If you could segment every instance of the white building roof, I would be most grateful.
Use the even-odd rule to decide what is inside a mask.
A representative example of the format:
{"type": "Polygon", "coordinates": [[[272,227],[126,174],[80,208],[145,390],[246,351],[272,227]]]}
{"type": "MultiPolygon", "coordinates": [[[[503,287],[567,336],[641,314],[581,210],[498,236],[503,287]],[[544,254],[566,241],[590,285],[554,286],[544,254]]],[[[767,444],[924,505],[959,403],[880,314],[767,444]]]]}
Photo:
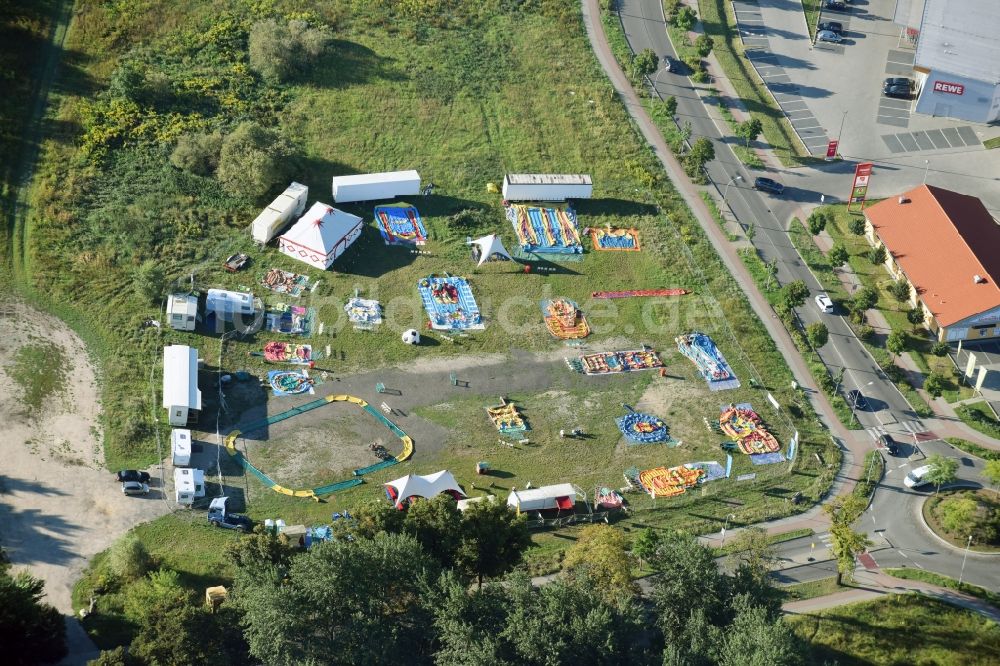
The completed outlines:
{"type": "Polygon", "coordinates": [[[191,431],[187,429],[174,428],[171,433],[172,447],[173,455],[190,456],[192,449],[191,431]]]}
{"type": "Polygon", "coordinates": [[[398,171],[374,173],[358,174],[343,176],[337,176],[332,178],[332,183],[334,188],[346,186],[362,184],[389,183],[420,181],[419,173],[415,170],[398,171]]]}
{"type": "Polygon", "coordinates": [[[338,243],[361,223],[361,218],[316,201],[312,206],[281,238],[303,248],[311,251],[325,257],[338,243]]]}
{"type": "Polygon", "coordinates": [[[995,85],[1000,83],[1000,6],[996,0],[926,0],[915,59],[916,66],[990,83],[995,85]]]}
{"type": "Polygon", "coordinates": [[[187,294],[171,294],[168,299],[167,308],[167,315],[178,314],[184,316],[197,316],[197,297],[187,294]]]}
{"type": "Polygon", "coordinates": [[[392,487],[397,491],[396,499],[397,503],[414,496],[426,498],[430,498],[449,490],[457,492],[464,497],[464,494],[450,471],[442,470],[433,474],[422,476],[411,474],[386,483],[385,485],[392,487]]]}
{"type": "Polygon", "coordinates": [[[583,185],[592,185],[591,176],[586,174],[507,174],[505,177],[508,183],[513,184],[534,184],[543,185],[560,184],[583,185]]]}
{"type": "Polygon", "coordinates": [[[206,307],[208,311],[221,311],[226,312],[252,314],[254,311],[254,299],[252,293],[230,291],[219,289],[209,289],[207,293],[206,302],[206,307]]]}
{"type": "Polygon", "coordinates": [[[196,486],[199,485],[204,489],[204,471],[200,469],[186,468],[175,468],[174,473],[174,478],[175,490],[178,492],[190,492],[192,493],[196,491],[196,486]]]}
{"type": "Polygon", "coordinates": [[[163,407],[167,409],[180,406],[200,411],[202,407],[202,396],[197,384],[198,350],[185,345],[172,345],[164,348],[163,389],[163,407]]]}
{"type": "Polygon", "coordinates": [[[528,489],[511,491],[508,497],[508,504],[512,506],[517,506],[520,504],[528,504],[543,500],[548,500],[563,497],[575,497],[577,493],[575,486],[570,483],[559,484],[528,489]]]}

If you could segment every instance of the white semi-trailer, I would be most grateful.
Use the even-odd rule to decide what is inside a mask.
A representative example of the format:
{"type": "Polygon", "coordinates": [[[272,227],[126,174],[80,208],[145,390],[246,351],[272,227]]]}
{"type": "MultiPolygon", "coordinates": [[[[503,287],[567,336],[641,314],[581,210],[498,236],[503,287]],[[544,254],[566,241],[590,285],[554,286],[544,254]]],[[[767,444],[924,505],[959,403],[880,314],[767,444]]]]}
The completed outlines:
{"type": "Polygon", "coordinates": [[[420,187],[421,181],[419,173],[415,170],[399,171],[332,177],[332,194],[336,203],[342,203],[390,199],[401,196],[412,196],[420,194],[420,187]]]}
{"type": "Polygon", "coordinates": [[[568,199],[584,199],[591,198],[593,187],[591,177],[585,174],[508,174],[504,176],[502,191],[505,200],[514,201],[564,201],[568,199]]]}
{"type": "Polygon", "coordinates": [[[253,221],[251,231],[253,240],[262,245],[267,243],[283,229],[292,219],[301,215],[305,209],[308,196],[308,187],[293,181],[286,190],[280,195],[253,221]]]}

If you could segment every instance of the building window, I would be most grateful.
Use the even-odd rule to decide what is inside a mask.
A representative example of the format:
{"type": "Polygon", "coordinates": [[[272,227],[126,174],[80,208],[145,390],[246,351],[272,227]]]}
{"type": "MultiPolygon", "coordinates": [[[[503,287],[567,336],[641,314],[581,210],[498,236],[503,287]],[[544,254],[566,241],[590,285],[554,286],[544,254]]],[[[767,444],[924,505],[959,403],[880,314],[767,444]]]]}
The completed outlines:
{"type": "Polygon", "coordinates": [[[992,335],[992,327],[982,327],[977,329],[980,337],[988,337],[992,335]]]}
{"type": "Polygon", "coordinates": [[[178,418],[183,416],[183,414],[182,410],[177,410],[175,414],[176,418],[177,416],[178,418]]]}

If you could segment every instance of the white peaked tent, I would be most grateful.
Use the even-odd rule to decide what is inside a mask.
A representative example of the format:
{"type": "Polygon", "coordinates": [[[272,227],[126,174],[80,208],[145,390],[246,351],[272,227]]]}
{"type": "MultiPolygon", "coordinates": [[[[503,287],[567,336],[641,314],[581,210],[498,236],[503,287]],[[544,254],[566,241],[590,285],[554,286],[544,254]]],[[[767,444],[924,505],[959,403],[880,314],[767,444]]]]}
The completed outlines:
{"type": "Polygon", "coordinates": [[[360,236],[362,227],[362,218],[339,210],[317,201],[287,232],[278,238],[279,249],[284,253],[319,269],[325,270],[360,236]]]}
{"type": "Polygon", "coordinates": [[[450,471],[442,470],[435,473],[423,476],[411,474],[386,483],[385,485],[395,491],[394,501],[399,508],[404,501],[412,497],[431,498],[443,492],[453,492],[465,498],[464,493],[450,471]]]}
{"type": "Polygon", "coordinates": [[[505,248],[497,235],[493,234],[472,241],[472,243],[478,247],[480,252],[480,257],[477,265],[480,266],[493,258],[512,260],[511,256],[505,248]]]}

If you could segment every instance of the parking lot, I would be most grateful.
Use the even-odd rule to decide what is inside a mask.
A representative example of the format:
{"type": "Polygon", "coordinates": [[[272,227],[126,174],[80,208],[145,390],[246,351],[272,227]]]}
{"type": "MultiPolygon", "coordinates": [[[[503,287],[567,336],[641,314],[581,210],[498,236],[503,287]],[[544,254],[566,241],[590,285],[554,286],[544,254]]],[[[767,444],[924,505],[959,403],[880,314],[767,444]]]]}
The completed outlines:
{"type": "Polygon", "coordinates": [[[843,43],[811,42],[801,6],[781,0],[735,0],[734,7],[747,54],[770,89],[811,154],[824,155],[828,138],[840,138],[839,153],[871,159],[928,155],[935,157],[976,152],[985,169],[1000,167],[1000,159],[984,151],[981,141],[1000,134],[1000,128],[975,125],[963,121],[910,114],[914,102],[882,96],[882,83],[886,77],[911,76],[915,50],[891,19],[895,0],[856,0],[848,12],[822,12],[820,20],[841,22],[843,43]]]}
{"type": "MultiPolygon", "coordinates": [[[[951,354],[961,372],[964,372],[970,353],[975,355],[975,367],[986,367],[988,371],[982,387],[983,397],[993,406],[994,410],[1000,412],[1000,340],[995,339],[987,341],[963,343],[961,352],[957,352],[957,345],[952,345],[951,354]]],[[[970,381],[974,383],[976,379],[976,374],[970,381]]]]}

